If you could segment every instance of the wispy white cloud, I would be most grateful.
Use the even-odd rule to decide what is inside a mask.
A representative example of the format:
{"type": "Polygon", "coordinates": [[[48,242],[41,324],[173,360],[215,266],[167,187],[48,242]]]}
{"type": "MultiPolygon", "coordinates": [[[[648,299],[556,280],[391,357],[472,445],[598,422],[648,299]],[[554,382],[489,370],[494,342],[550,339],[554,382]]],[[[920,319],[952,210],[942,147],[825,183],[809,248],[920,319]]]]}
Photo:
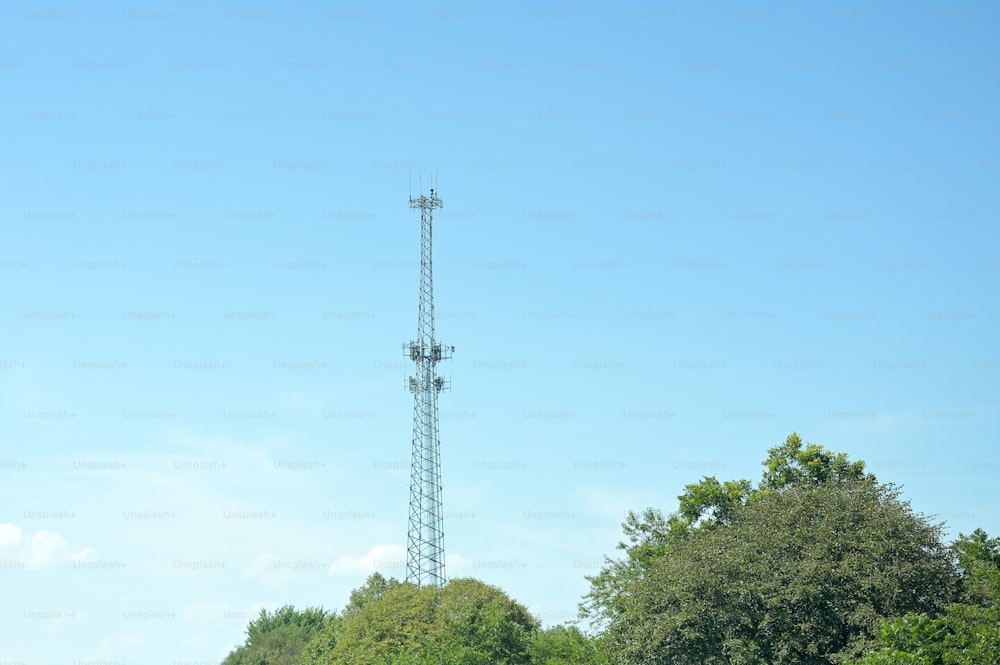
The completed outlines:
{"type": "Polygon", "coordinates": [[[354,575],[361,573],[367,574],[378,571],[388,576],[401,577],[405,570],[405,551],[401,546],[390,544],[378,544],[362,555],[343,554],[331,563],[328,569],[328,573],[333,576],[354,575]]]}
{"type": "Polygon", "coordinates": [[[253,579],[266,582],[272,582],[277,581],[275,578],[279,570],[275,564],[280,558],[270,553],[264,552],[257,555],[244,567],[243,576],[248,579],[253,579]]]}
{"type": "Polygon", "coordinates": [[[20,565],[29,570],[35,570],[76,560],[85,560],[96,554],[96,550],[85,547],[74,551],[65,538],[56,533],[43,530],[30,534],[14,524],[5,523],[0,525],[0,558],[14,565],[20,565]]]}

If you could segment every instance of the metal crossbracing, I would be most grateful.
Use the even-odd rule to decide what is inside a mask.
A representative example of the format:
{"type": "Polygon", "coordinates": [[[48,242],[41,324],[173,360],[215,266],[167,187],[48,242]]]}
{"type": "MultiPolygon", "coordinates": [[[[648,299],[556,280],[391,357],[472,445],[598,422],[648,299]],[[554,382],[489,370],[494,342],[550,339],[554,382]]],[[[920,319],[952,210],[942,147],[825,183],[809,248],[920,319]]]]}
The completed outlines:
{"type": "Polygon", "coordinates": [[[443,202],[432,187],[429,194],[410,198],[410,207],[421,210],[421,260],[417,338],[404,345],[404,350],[415,365],[415,375],[409,377],[408,386],[414,397],[407,564],[407,581],[422,586],[427,585],[442,586],[445,582],[445,572],[438,402],[438,395],[446,386],[446,381],[437,376],[436,363],[450,358],[455,348],[442,345],[435,337],[432,256],[432,233],[433,211],[443,207],[443,202]]]}

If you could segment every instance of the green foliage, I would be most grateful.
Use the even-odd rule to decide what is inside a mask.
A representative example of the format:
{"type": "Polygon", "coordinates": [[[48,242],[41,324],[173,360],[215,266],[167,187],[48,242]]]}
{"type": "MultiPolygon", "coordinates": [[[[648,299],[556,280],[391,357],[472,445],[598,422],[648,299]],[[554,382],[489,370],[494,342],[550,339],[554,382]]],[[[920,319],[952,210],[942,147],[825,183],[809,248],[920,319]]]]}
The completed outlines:
{"type": "Polygon", "coordinates": [[[978,529],[969,536],[961,535],[952,547],[963,574],[962,602],[949,605],[942,614],[934,618],[924,614],[909,613],[897,618],[883,622],[876,650],[857,660],[852,661],[852,665],[885,665],[891,663],[917,663],[921,665],[1000,665],[1000,539],[990,539],[984,531],[978,529]]]}
{"type": "Polygon", "coordinates": [[[769,449],[767,458],[762,464],[765,468],[759,487],[755,488],[749,480],[720,481],[714,477],[705,477],[697,483],[686,485],[680,497],[678,511],[666,518],[659,510],[648,508],[641,515],[630,511],[623,528],[629,542],[620,542],[617,547],[627,554],[622,560],[605,557],[604,566],[597,575],[586,577],[592,586],[580,605],[580,615],[600,627],[627,610],[631,586],[645,575],[651,563],[666,555],[673,545],[685,539],[695,531],[729,524],[740,510],[767,495],[794,487],[830,482],[844,482],[875,477],[865,473],[863,461],[851,462],[845,453],[833,453],[816,444],[804,444],[798,433],[791,433],[782,444],[769,449]]]}
{"type": "Polygon", "coordinates": [[[715,477],[707,477],[698,483],[685,486],[685,493],[678,497],[680,501],[678,513],[686,525],[693,525],[702,519],[702,526],[717,524],[728,524],[739,509],[746,505],[753,495],[752,484],[746,480],[719,482],[715,477]]]}
{"type": "Polygon", "coordinates": [[[348,665],[359,665],[382,662],[405,651],[417,651],[438,636],[433,614],[433,601],[436,594],[433,587],[420,588],[411,584],[398,584],[386,590],[381,597],[346,615],[342,632],[327,662],[348,665]]]}
{"type": "Polygon", "coordinates": [[[620,542],[616,548],[626,551],[626,558],[617,560],[604,556],[605,567],[596,575],[585,578],[591,583],[591,589],[580,606],[581,615],[597,623],[608,620],[624,611],[627,601],[628,588],[631,582],[642,577],[649,565],[667,552],[669,539],[680,536],[687,526],[674,517],[667,520],[660,511],[650,508],[640,514],[630,511],[622,526],[628,542],[620,542]]]}
{"type": "Polygon", "coordinates": [[[531,665],[606,665],[608,660],[602,639],[587,636],[576,627],[559,625],[532,633],[528,648],[531,665]]]}
{"type": "Polygon", "coordinates": [[[1000,665],[1000,615],[994,610],[963,604],[956,604],[948,607],[943,616],[933,619],[924,614],[908,614],[884,623],[880,636],[878,649],[857,660],[850,661],[850,665],[886,665],[898,663],[915,663],[922,665],[1000,665]]]}
{"type": "Polygon", "coordinates": [[[286,605],[271,613],[262,609],[258,617],[250,622],[245,643],[232,651],[223,662],[223,665],[297,665],[301,652],[323,625],[327,618],[326,612],[319,608],[308,608],[302,611],[297,611],[290,605],[286,605]]]}
{"type": "Polygon", "coordinates": [[[728,525],[693,531],[688,538],[672,543],[669,555],[661,557],[629,589],[629,606],[610,623],[608,638],[612,661],[642,664],[675,663],[738,663],[746,665],[782,665],[823,663],[874,636],[879,619],[912,611],[935,612],[951,594],[954,585],[949,553],[941,543],[939,529],[913,514],[894,488],[867,479],[809,482],[760,496],[743,509],[737,510],[728,525]]]}
{"type": "Polygon", "coordinates": [[[987,606],[1000,602],[1000,549],[1000,538],[989,538],[985,531],[978,529],[968,536],[961,534],[953,546],[954,551],[963,574],[965,602],[987,606]]]}
{"type": "Polygon", "coordinates": [[[353,614],[361,610],[371,602],[381,600],[388,591],[399,586],[401,582],[392,578],[386,578],[376,571],[368,578],[363,586],[352,591],[348,603],[342,613],[345,617],[353,614]]]}
{"type": "Polygon", "coordinates": [[[528,640],[537,627],[537,622],[526,609],[498,589],[471,579],[453,579],[444,588],[422,587],[374,576],[363,587],[354,593],[343,615],[342,624],[330,630],[335,633],[327,643],[333,646],[324,651],[325,645],[310,644],[308,665],[416,665],[450,663],[458,665],[528,664],[528,640]]]}
{"type": "Polygon", "coordinates": [[[343,612],[330,614],[314,609],[298,612],[288,605],[272,613],[264,611],[249,624],[247,642],[232,652],[222,665],[539,665],[606,665],[608,661],[601,638],[590,638],[575,627],[559,626],[540,631],[538,621],[522,606],[499,589],[472,579],[455,579],[442,588],[407,585],[376,573],[352,593],[343,612]]]}
{"type": "Polygon", "coordinates": [[[322,665],[327,662],[328,655],[335,647],[343,630],[344,618],[338,614],[332,614],[327,616],[322,626],[312,636],[300,653],[298,665],[322,665]]]}
{"type": "Polygon", "coordinates": [[[989,538],[988,534],[982,529],[976,529],[969,537],[961,533],[954,546],[960,565],[966,570],[970,570],[978,563],[988,564],[994,568],[1000,569],[1000,538],[989,538]]]}
{"type": "Polygon", "coordinates": [[[925,614],[911,614],[885,623],[881,628],[880,643],[887,646],[860,659],[849,661],[853,665],[894,665],[899,664],[938,665],[942,663],[940,650],[934,647],[926,649],[920,646],[922,642],[934,643],[940,640],[938,636],[942,629],[939,622],[931,619],[925,614]]]}
{"type": "MultiPolygon", "coordinates": [[[[629,514],[623,528],[628,540],[617,545],[626,555],[619,559],[606,558],[603,570],[588,579],[592,587],[580,606],[581,616],[608,628],[608,650],[616,663],[710,663],[743,664],[822,663],[860,653],[876,639],[880,620],[910,612],[938,613],[955,595],[954,554],[941,545],[940,528],[913,514],[892,486],[880,485],[861,462],[811,443],[806,445],[795,432],[769,451],[758,486],[747,480],[721,481],[711,476],[684,487],[676,512],[668,516],[654,509],[629,514]]],[[[978,561],[1000,552],[997,542],[973,539],[958,556],[978,561]]]]}
{"type": "Polygon", "coordinates": [[[816,444],[807,444],[803,449],[801,437],[796,433],[792,433],[783,444],[770,449],[768,459],[763,463],[765,469],[759,490],[763,492],[777,491],[789,487],[827,482],[840,482],[872,477],[864,472],[865,465],[862,461],[850,462],[845,453],[833,453],[816,444]]]}
{"type": "Polygon", "coordinates": [[[527,642],[530,634],[538,628],[538,623],[522,605],[518,604],[497,588],[473,579],[456,579],[448,583],[438,594],[437,616],[444,623],[443,632],[446,637],[445,641],[451,648],[461,648],[468,662],[499,663],[518,663],[527,662],[526,654],[527,642]]]}
{"type": "Polygon", "coordinates": [[[342,613],[328,616],[322,626],[313,636],[300,655],[299,665],[324,665],[330,661],[330,655],[334,650],[343,632],[346,618],[356,615],[370,605],[381,601],[387,592],[400,586],[400,581],[390,578],[386,578],[376,571],[366,580],[365,584],[351,592],[349,600],[342,613]]]}

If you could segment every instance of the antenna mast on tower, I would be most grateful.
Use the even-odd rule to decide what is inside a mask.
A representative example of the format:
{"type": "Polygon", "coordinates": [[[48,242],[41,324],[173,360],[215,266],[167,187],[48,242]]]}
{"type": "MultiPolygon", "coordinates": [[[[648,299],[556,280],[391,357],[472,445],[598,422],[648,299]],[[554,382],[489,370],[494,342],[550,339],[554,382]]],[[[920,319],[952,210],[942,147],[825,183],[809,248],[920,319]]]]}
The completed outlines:
{"type": "Polygon", "coordinates": [[[416,373],[408,379],[409,390],[414,394],[413,426],[406,581],[417,584],[440,586],[445,583],[445,573],[438,403],[438,394],[447,387],[444,379],[437,377],[436,364],[451,357],[455,347],[444,346],[435,339],[432,257],[432,211],[443,207],[443,202],[432,187],[428,195],[410,196],[409,206],[421,211],[421,258],[417,338],[403,347],[416,367],[416,373]]]}

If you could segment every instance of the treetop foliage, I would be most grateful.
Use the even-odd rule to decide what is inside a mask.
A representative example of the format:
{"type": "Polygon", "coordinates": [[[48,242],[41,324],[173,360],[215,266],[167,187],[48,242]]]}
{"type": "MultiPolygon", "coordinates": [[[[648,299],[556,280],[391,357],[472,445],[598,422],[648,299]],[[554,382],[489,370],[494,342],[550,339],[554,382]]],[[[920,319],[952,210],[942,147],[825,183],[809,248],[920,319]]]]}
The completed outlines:
{"type": "Polygon", "coordinates": [[[249,623],[245,643],[232,651],[223,662],[223,665],[258,665],[274,663],[295,663],[305,647],[329,618],[328,614],[321,608],[310,608],[300,611],[295,610],[291,605],[286,605],[272,612],[262,609],[258,617],[249,623]]]}
{"type": "MultiPolygon", "coordinates": [[[[912,641],[943,634],[961,642],[964,629],[979,622],[1000,585],[991,571],[1000,570],[1000,541],[977,531],[949,548],[942,543],[942,527],[913,512],[894,485],[879,483],[861,462],[811,443],[793,433],[782,443],[769,449],[758,484],[743,479],[722,481],[710,475],[684,487],[676,510],[668,515],[655,509],[629,513],[623,525],[622,558],[605,558],[605,567],[589,579],[591,587],[580,606],[582,616],[604,630],[611,662],[635,664],[723,664],[762,665],[846,663],[885,646],[892,653],[906,653],[892,635],[912,641]],[[949,615],[955,625],[924,624],[949,615]],[[953,603],[963,598],[978,603],[977,607],[953,603]],[[913,636],[914,625],[929,632],[913,636]]],[[[951,661],[933,660],[934,665],[948,665],[951,661]]]]}
{"type": "Polygon", "coordinates": [[[623,611],[629,594],[628,582],[641,577],[652,561],[664,556],[672,544],[687,538],[695,531],[730,524],[739,510],[769,494],[800,486],[824,483],[867,480],[874,482],[876,477],[865,472],[864,461],[850,461],[845,453],[833,453],[816,444],[804,444],[798,433],[791,433],[783,443],[769,449],[767,458],[762,464],[765,468],[758,486],[744,479],[721,482],[713,476],[707,476],[697,483],[685,485],[683,494],[678,496],[678,510],[667,517],[658,509],[648,508],[640,513],[630,511],[622,527],[628,542],[622,541],[616,546],[627,554],[622,560],[605,557],[604,566],[598,574],[586,577],[592,586],[580,605],[580,614],[598,628],[623,611]]]}
{"type": "Polygon", "coordinates": [[[330,614],[311,608],[299,613],[288,605],[272,613],[265,611],[249,625],[247,642],[232,652],[223,665],[602,665],[608,662],[599,642],[573,627],[558,626],[544,631],[528,610],[497,588],[473,579],[454,579],[443,587],[420,587],[373,573],[361,587],[353,591],[343,612],[330,614]]]}
{"type": "Polygon", "coordinates": [[[612,618],[608,629],[609,651],[614,661],[647,665],[673,663],[744,663],[758,665],[827,664],[865,647],[874,638],[880,619],[914,611],[936,613],[953,594],[954,580],[948,548],[940,542],[940,528],[926,523],[898,499],[898,490],[864,479],[800,485],[759,497],[724,526],[701,528],[671,546],[668,554],[655,560],[640,577],[628,581],[624,611],[612,618]]]}
{"type": "Polygon", "coordinates": [[[783,444],[769,449],[769,458],[762,463],[765,468],[759,487],[761,491],[778,491],[790,487],[828,482],[842,482],[875,477],[865,473],[865,465],[863,461],[850,462],[846,453],[834,453],[816,444],[807,444],[803,447],[801,436],[796,433],[791,433],[783,444]]]}

